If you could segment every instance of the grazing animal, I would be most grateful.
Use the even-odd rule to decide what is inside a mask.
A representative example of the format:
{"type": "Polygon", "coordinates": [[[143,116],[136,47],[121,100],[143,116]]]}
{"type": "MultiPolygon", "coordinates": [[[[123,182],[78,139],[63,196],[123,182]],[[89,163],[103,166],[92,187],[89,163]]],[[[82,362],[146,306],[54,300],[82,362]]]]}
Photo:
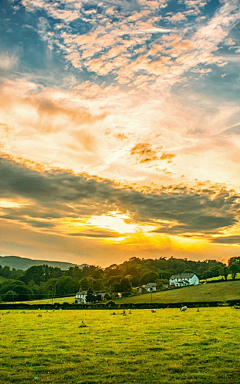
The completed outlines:
{"type": "Polygon", "coordinates": [[[110,314],[112,315],[116,315],[116,313],[114,312],[112,313],[110,314]]]}
{"type": "Polygon", "coordinates": [[[184,306],[180,308],[181,313],[182,312],[187,310],[187,306],[184,306]]]}
{"type": "Polygon", "coordinates": [[[82,323],[79,327],[79,328],[86,327],[88,326],[82,321],[82,323]]]}
{"type": "Polygon", "coordinates": [[[156,311],[152,309],[151,311],[152,313],[156,313],[156,311]]]}

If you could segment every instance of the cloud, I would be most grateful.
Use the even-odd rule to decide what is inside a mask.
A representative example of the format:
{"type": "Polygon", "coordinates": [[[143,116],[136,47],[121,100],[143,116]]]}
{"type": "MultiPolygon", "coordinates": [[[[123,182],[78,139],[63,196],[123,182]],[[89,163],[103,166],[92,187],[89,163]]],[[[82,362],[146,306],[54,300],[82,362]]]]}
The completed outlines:
{"type": "Polygon", "coordinates": [[[137,156],[139,159],[140,163],[146,163],[151,161],[164,160],[169,160],[167,161],[171,163],[172,159],[177,155],[168,153],[162,153],[160,157],[159,154],[161,147],[156,150],[152,149],[151,145],[148,143],[137,143],[131,150],[131,155],[133,156],[137,156]]]}
{"type": "Polygon", "coordinates": [[[148,162],[151,161],[158,160],[157,152],[151,148],[151,145],[147,143],[138,143],[133,147],[131,151],[131,155],[137,155],[140,159],[140,163],[148,162]]]}
{"type": "Polygon", "coordinates": [[[237,236],[227,236],[219,237],[211,239],[211,240],[213,243],[224,244],[236,244],[240,245],[240,236],[236,235],[237,236]]]}
{"type": "Polygon", "coordinates": [[[13,53],[5,52],[0,54],[0,70],[5,71],[7,71],[17,66],[18,62],[18,57],[17,55],[13,53]]]}
{"type": "Polygon", "coordinates": [[[188,76],[188,72],[192,70],[201,74],[208,74],[200,66],[224,65],[227,63],[223,55],[219,54],[219,44],[227,39],[229,33],[239,20],[240,11],[238,0],[231,0],[220,5],[213,16],[196,21],[194,17],[199,16],[207,3],[206,1],[184,0],[179,3],[175,13],[164,10],[168,3],[167,1],[136,1],[116,3],[112,3],[105,1],[100,4],[92,0],[90,9],[82,2],[77,3],[73,0],[63,4],[51,3],[44,0],[31,2],[27,0],[23,0],[23,4],[29,12],[33,12],[37,9],[42,9],[59,24],[51,26],[46,20],[40,19],[39,32],[43,39],[47,40],[50,48],[56,45],[67,61],[80,71],[90,71],[101,77],[105,77],[112,73],[112,82],[121,86],[135,87],[132,80],[143,75],[148,86],[159,89],[159,85],[164,83],[170,87],[182,80],[183,75],[188,76]],[[192,21],[188,20],[187,28],[181,30],[165,28],[165,23],[186,22],[188,16],[192,16],[192,21]],[[77,31],[73,21],[77,18],[81,28],[77,31]],[[153,75],[159,77],[152,86],[153,75]],[[151,57],[155,48],[155,57],[151,57]],[[125,76],[121,73],[124,67],[125,76]]]}
{"type": "Polygon", "coordinates": [[[118,233],[113,231],[101,230],[91,229],[91,231],[86,231],[78,233],[71,233],[67,235],[70,236],[77,237],[92,238],[97,238],[101,239],[112,238],[118,238],[122,236],[118,233]]]}
{"type": "Polygon", "coordinates": [[[168,21],[172,23],[177,22],[181,22],[187,20],[187,19],[184,13],[179,12],[171,16],[165,18],[168,20],[168,21]]]}
{"type": "Polygon", "coordinates": [[[173,154],[169,154],[163,153],[160,158],[160,160],[166,160],[166,159],[170,161],[177,155],[173,154]]]}
{"type": "MultiPolygon", "coordinates": [[[[58,170],[39,172],[16,163],[6,158],[1,158],[1,169],[0,176],[2,181],[0,191],[1,197],[15,198],[20,197],[32,202],[30,206],[14,209],[12,219],[27,217],[26,224],[35,217],[51,223],[56,212],[59,218],[67,218],[76,219],[93,215],[101,215],[117,209],[121,212],[130,212],[132,219],[138,222],[148,222],[158,226],[157,233],[182,234],[191,233],[216,234],[225,227],[230,227],[238,222],[240,213],[239,195],[225,190],[218,191],[214,188],[210,189],[190,190],[186,187],[164,187],[148,191],[139,191],[132,188],[119,187],[109,180],[100,179],[82,174],[76,175],[68,171],[58,170]],[[165,220],[167,224],[161,222],[165,220]]],[[[31,224],[36,224],[35,218],[31,224]]],[[[11,212],[10,207],[7,212],[11,212]]]]}

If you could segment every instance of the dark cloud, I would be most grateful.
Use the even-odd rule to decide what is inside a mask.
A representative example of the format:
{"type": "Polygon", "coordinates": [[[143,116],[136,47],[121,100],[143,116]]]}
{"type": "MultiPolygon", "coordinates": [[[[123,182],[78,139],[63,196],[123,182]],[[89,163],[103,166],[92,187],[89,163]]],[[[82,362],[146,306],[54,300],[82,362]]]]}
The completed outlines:
{"type": "Polygon", "coordinates": [[[59,170],[40,172],[30,169],[7,158],[1,158],[0,165],[0,196],[10,198],[22,197],[28,199],[29,205],[18,208],[4,210],[5,215],[12,216],[13,221],[16,217],[21,221],[32,220],[32,226],[41,218],[46,222],[48,218],[62,218],[66,217],[77,218],[92,215],[100,215],[118,209],[123,212],[130,212],[135,221],[151,222],[159,226],[156,232],[174,234],[194,233],[217,234],[219,230],[237,223],[240,215],[240,207],[239,196],[235,193],[224,190],[218,191],[214,188],[194,189],[189,189],[183,186],[162,187],[157,190],[139,191],[132,188],[121,188],[109,180],[100,179],[83,174],[77,175],[67,171],[59,170]],[[161,224],[160,219],[169,222],[161,224]]]}
{"type": "Polygon", "coordinates": [[[100,238],[116,238],[121,236],[122,235],[117,232],[111,231],[97,230],[99,231],[93,230],[90,231],[78,233],[71,233],[67,235],[70,236],[77,237],[100,238]]]}
{"type": "Polygon", "coordinates": [[[162,233],[176,234],[201,232],[210,233],[214,233],[217,229],[229,226],[235,224],[237,220],[230,214],[225,214],[225,216],[219,217],[212,215],[203,215],[197,216],[197,209],[195,214],[189,216],[186,214],[184,215],[186,224],[178,225],[164,225],[153,232],[162,233]]]}
{"type": "Polygon", "coordinates": [[[236,235],[234,236],[220,237],[212,239],[211,241],[214,243],[227,244],[240,244],[240,236],[236,235]]]}

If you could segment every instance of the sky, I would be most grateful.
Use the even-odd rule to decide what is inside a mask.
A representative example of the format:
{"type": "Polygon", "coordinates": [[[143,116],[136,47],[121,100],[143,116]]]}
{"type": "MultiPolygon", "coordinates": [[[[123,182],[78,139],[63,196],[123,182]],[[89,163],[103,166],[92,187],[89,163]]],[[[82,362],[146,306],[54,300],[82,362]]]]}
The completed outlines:
{"type": "Polygon", "coordinates": [[[136,257],[144,258],[175,257],[196,260],[216,259],[225,262],[231,257],[240,256],[240,4],[239,0],[87,0],[0,0],[0,31],[0,252],[1,256],[14,255],[35,259],[64,261],[79,264],[85,263],[104,267],[136,257]]]}

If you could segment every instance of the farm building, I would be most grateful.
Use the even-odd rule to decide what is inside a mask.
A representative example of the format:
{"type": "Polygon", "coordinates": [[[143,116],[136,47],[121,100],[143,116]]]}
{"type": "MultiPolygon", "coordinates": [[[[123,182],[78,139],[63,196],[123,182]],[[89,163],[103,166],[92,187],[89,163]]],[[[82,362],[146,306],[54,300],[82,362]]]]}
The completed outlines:
{"type": "Polygon", "coordinates": [[[141,286],[142,287],[137,287],[139,293],[142,293],[144,289],[145,290],[148,292],[155,291],[157,290],[157,284],[155,283],[150,283],[146,284],[141,286]]]}
{"type": "Polygon", "coordinates": [[[157,287],[157,284],[155,283],[148,283],[145,287],[147,288],[145,288],[148,292],[152,291],[156,291],[157,287]]]}
{"type": "Polygon", "coordinates": [[[112,298],[112,296],[107,292],[100,292],[96,294],[97,293],[89,293],[89,291],[85,290],[81,290],[76,294],[75,299],[75,303],[78,304],[91,302],[95,302],[104,301],[112,298]],[[91,299],[90,300],[90,301],[87,300],[91,299]]]}
{"type": "Polygon", "coordinates": [[[170,286],[181,287],[200,284],[199,283],[199,279],[196,274],[192,273],[180,273],[182,274],[173,275],[170,277],[169,284],[170,286]]]}
{"type": "Polygon", "coordinates": [[[76,304],[85,303],[87,302],[86,299],[88,293],[86,292],[88,291],[80,291],[76,294],[75,301],[76,304]]]}

